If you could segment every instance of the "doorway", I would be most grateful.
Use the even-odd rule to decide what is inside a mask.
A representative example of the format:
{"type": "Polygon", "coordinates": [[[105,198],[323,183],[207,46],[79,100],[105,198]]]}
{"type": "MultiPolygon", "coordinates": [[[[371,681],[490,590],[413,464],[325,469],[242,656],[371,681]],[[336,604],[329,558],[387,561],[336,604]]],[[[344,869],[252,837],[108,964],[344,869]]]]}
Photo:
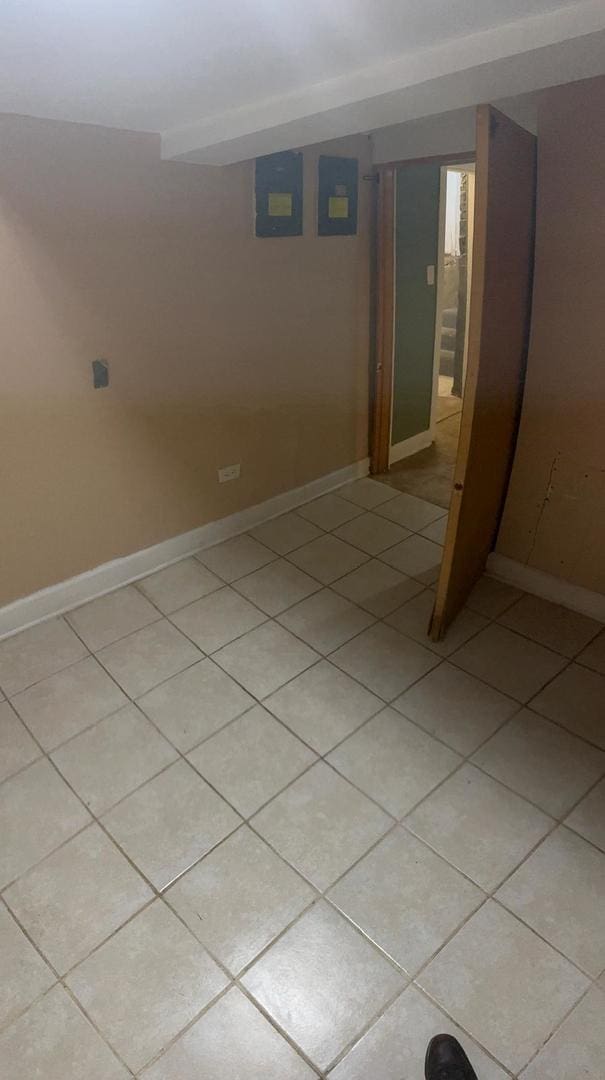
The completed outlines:
{"type": "Polygon", "coordinates": [[[452,162],[411,162],[394,168],[394,241],[393,380],[388,457],[388,481],[399,489],[448,507],[460,426],[467,356],[474,203],[474,162],[467,160],[452,162]]]}
{"type": "MultiPolygon", "coordinates": [[[[429,636],[440,641],[483,570],[496,541],[513,459],[522,398],[531,306],[535,209],[536,138],[489,104],[476,109],[476,152],[448,160],[436,159],[379,166],[377,222],[375,375],[372,391],[371,472],[405,493],[398,497],[409,505],[410,494],[450,510],[439,536],[422,540],[431,544],[431,582],[437,576],[429,636]],[[467,179],[459,183],[459,215],[449,213],[459,234],[446,242],[448,166],[457,166],[467,179]],[[445,246],[456,261],[466,255],[466,266],[458,264],[455,326],[445,287],[445,246]],[[468,208],[475,159],[475,207],[468,208]],[[472,229],[472,267],[468,267],[469,225],[472,229]],[[466,201],[466,238],[461,215],[466,201]]],[[[418,555],[419,539],[407,538],[399,546],[412,545],[418,555]]]]}

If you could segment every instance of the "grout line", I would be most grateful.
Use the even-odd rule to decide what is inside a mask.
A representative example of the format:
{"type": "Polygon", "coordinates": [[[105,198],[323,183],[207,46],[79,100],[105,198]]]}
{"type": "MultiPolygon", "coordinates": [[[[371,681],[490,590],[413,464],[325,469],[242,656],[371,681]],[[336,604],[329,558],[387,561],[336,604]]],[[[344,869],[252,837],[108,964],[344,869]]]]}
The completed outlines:
{"type": "Polygon", "coordinates": [[[519,1071],[520,1078],[528,1067],[530,1063],[534,1061],[551,1040],[563,1026],[572,1013],[577,1009],[585,998],[593,989],[595,984],[591,983],[582,993],[580,996],[565,1013],[561,1020],[555,1024],[541,1044],[519,1071]]]}
{"type": "Polygon", "coordinates": [[[60,975],[57,969],[41,950],[26,928],[6,902],[3,896],[2,901],[10,915],[25,937],[54,975],[56,981],[41,994],[8,1023],[1,1027],[1,1031],[7,1031],[16,1020],[24,1016],[34,1004],[38,1003],[54,989],[60,986],[73,1002],[78,1011],[82,1013],[102,1041],[114,1056],[124,1067],[131,1076],[135,1075],[123,1060],[118,1052],[108,1040],[83,1005],[65,982],[65,977],[60,975]]]}
{"type": "MultiPolygon", "coordinates": [[[[146,621],[141,625],[127,632],[96,647],[89,645],[81,635],[81,632],[68,620],[72,610],[76,612],[78,608],[65,612],[62,617],[67,623],[69,627],[82,643],[91,655],[96,657],[97,653],[110,646],[122,641],[136,633],[146,629],[160,621],[165,617],[154,604],[150,605],[158,612],[158,616],[150,619],[146,621]]],[[[122,586],[111,592],[86,602],[81,607],[96,603],[97,600],[102,600],[116,592],[135,587],[133,582],[128,585],[122,586]]],[[[140,593],[141,597],[151,604],[147,597],[140,593]]]]}
{"type": "Polygon", "coordinates": [[[406,975],[406,980],[405,985],[397,990],[366,1023],[365,1022],[359,1033],[347,1042],[344,1047],[330,1062],[327,1068],[326,1072],[331,1073],[344,1059],[349,1054],[353,1048],[383,1017],[388,1010],[394,1005],[410,986],[411,982],[406,975]]]}
{"type": "MultiPolygon", "coordinates": [[[[89,658],[92,654],[80,637],[76,634],[78,638],[84,646],[86,650],[86,656],[81,656],[56,670],[15,691],[11,694],[6,692],[0,684],[0,690],[4,695],[4,699],[12,703],[15,698],[55,676],[64,672],[89,658]]],[[[18,635],[13,635],[10,637],[0,639],[0,648],[5,641],[10,641],[18,635]]],[[[66,622],[63,614],[52,618],[59,619],[66,622]]],[[[30,629],[42,624],[35,624],[31,627],[26,628],[23,633],[30,629]]],[[[75,634],[75,631],[66,623],[69,629],[75,634]]],[[[53,621],[50,618],[46,623],[53,621]]]]}
{"type": "MultiPolygon", "coordinates": [[[[363,852],[361,856],[356,861],[345,869],[341,875],[322,892],[318,890],[313,884],[313,883],[308,881],[301,872],[294,866],[291,864],[288,861],[280,852],[279,852],[263,837],[261,836],[261,834],[257,833],[254,827],[250,824],[250,819],[243,819],[232,831],[225,836],[221,838],[221,840],[219,841],[210,849],[189,867],[181,873],[167,885],[160,890],[159,890],[149,882],[149,881],[141,871],[140,868],[129,857],[122,849],[112,835],[110,834],[96,815],[91,814],[92,820],[88,822],[80,829],[66,840],[64,841],[56,848],[54,850],[43,857],[38,863],[35,864],[37,866],[40,862],[43,862],[48,857],[68,843],[87,828],[89,828],[94,821],[97,823],[104,833],[106,834],[110,842],[117,847],[117,849],[121,851],[124,856],[139,876],[144,879],[152,890],[154,895],[148,903],[141,908],[122,924],[107,938],[95,947],[92,952],[87,955],[92,955],[92,953],[101,948],[113,936],[119,932],[120,929],[142,912],[147,907],[157,899],[161,899],[172,913],[176,914],[185,927],[186,923],[178,916],[178,913],[175,912],[167,901],[165,895],[164,895],[170,886],[181,878],[189,870],[200,862],[209,854],[231,837],[237,831],[242,828],[245,823],[256,836],[259,836],[261,841],[269,847],[280,860],[292,869],[303,880],[309,884],[316,894],[314,898],[309,905],[301,912],[280,932],[281,933],[271,940],[265,948],[258,953],[246,967],[238,974],[238,976],[235,978],[231,974],[220,962],[216,961],[219,967],[223,970],[230,981],[226,989],[216,998],[215,998],[204,1008],[200,1014],[201,1016],[206,1011],[218,1000],[218,997],[220,997],[227,992],[231,985],[239,985],[238,981],[241,976],[246,973],[276,942],[278,939],[296,924],[303,916],[308,911],[316,904],[318,900],[323,898],[335,911],[338,911],[342,918],[348,923],[348,925],[353,926],[364,940],[370,943],[377,952],[384,958],[388,959],[393,967],[406,977],[405,978],[409,978],[409,974],[401,969],[401,966],[396,963],[394,960],[385,953],[385,951],[375,942],[371,938],[370,936],[354,923],[353,920],[346,915],[346,913],[342,912],[340,910],[337,906],[326,894],[329,890],[333,889],[342,878],[344,878],[359,862],[361,862],[367,855],[369,855],[372,850],[378,846],[389,835],[399,826],[407,830],[406,831],[410,832],[418,842],[419,841],[431,850],[434,850],[420,837],[417,837],[416,834],[412,833],[407,827],[404,821],[398,822],[396,819],[393,819],[393,825],[387,830],[387,832],[378,837],[377,840],[370,846],[370,848],[366,851],[363,852]]],[[[256,704],[261,704],[264,708],[267,708],[270,711],[270,707],[262,703],[270,697],[278,690],[280,690],[291,682],[295,681],[300,675],[309,670],[323,660],[329,663],[332,663],[336,670],[340,671],[342,673],[342,669],[335,665],[330,658],[335,651],[338,651],[338,648],[341,648],[342,646],[338,646],[336,650],[332,650],[332,653],[327,654],[318,654],[317,660],[311,665],[309,665],[309,668],[303,669],[303,672],[300,672],[288,680],[274,691],[271,691],[269,695],[266,695],[264,699],[260,699],[254,695],[245,687],[241,686],[252,699],[252,704],[237,716],[226,722],[221,728],[217,729],[217,732],[211,733],[211,735],[205,737],[200,742],[195,745],[196,746],[185,752],[182,752],[174,745],[174,743],[169,739],[166,736],[158,727],[150,717],[147,717],[148,720],[160,732],[160,734],[172,747],[176,752],[178,756],[161,770],[160,773],[157,773],[156,776],[160,775],[160,773],[165,771],[172,766],[179,758],[188,762],[191,768],[191,764],[186,756],[199,746],[206,742],[209,739],[212,738],[214,734],[218,734],[221,731],[235,722],[235,720],[239,719],[249,711],[254,708],[256,704]]],[[[300,777],[304,775],[305,772],[309,771],[318,761],[323,761],[339,775],[341,775],[336,768],[331,763],[326,761],[327,755],[333,752],[336,748],[363,728],[367,724],[379,714],[385,707],[388,707],[391,702],[376,694],[375,691],[370,690],[365,684],[359,682],[355,677],[344,671],[344,674],[348,675],[351,678],[365,689],[368,692],[372,693],[380,703],[379,707],[373,715],[367,718],[358,725],[359,726],[352,731],[345,735],[341,741],[337,743],[323,754],[318,756],[316,760],[312,762],[298,776],[294,778],[282,789],[281,794],[300,779],[300,777]]],[[[495,731],[490,733],[490,735],[486,739],[472,750],[470,754],[461,757],[461,761],[457,767],[440,784],[436,785],[436,787],[419,801],[416,806],[423,802],[425,798],[427,798],[435,792],[439,786],[444,783],[453,776],[455,772],[471,759],[470,759],[480,748],[486,742],[496,734],[496,731],[500,731],[502,727],[504,727],[507,723],[509,723],[513,718],[514,715],[517,715],[523,708],[528,706],[516,701],[515,699],[510,699],[519,705],[518,711],[510,717],[507,717],[495,731]]],[[[282,1034],[288,1042],[292,1045],[302,1058],[310,1064],[304,1054],[300,1051],[300,1048],[288,1037],[287,1033],[281,1032],[278,1024],[275,1022],[266,1014],[270,1023],[272,1023],[272,1026],[282,1034]]],[[[428,737],[435,738],[437,742],[438,742],[457,753],[459,752],[442,740],[428,732],[421,725],[415,723],[413,720],[408,717],[405,717],[405,719],[412,723],[428,737]]],[[[290,732],[288,725],[280,719],[281,718],[271,713],[279,724],[280,723],[283,727],[301,742],[310,748],[309,749],[313,751],[313,753],[317,754],[317,751],[313,747],[310,747],[309,744],[306,744],[303,739],[296,732],[290,732]]],[[[38,740],[32,735],[34,741],[40,749],[42,756],[46,757],[60,776],[60,772],[54,764],[50,756],[56,749],[59,749],[59,747],[53,748],[52,751],[46,751],[42,747],[38,740]]],[[[356,790],[359,790],[366,799],[370,799],[370,801],[374,802],[383,812],[387,813],[389,817],[394,817],[380,805],[379,803],[349,780],[346,776],[343,777],[346,782],[352,785],[356,790]]],[[[181,671],[174,673],[167,677],[167,679],[156,685],[163,685],[163,683],[171,680],[183,672],[198,663],[204,658],[205,654],[200,651],[200,657],[194,661],[194,664],[188,665],[185,669],[181,669],[181,671]]],[[[355,1045],[363,1035],[363,1032],[355,1036],[355,1038],[348,1048],[342,1051],[334,1062],[330,1063],[328,1070],[334,1067],[337,1060],[342,1060],[350,1048],[350,1046],[355,1045]]],[[[525,860],[530,857],[533,852],[546,839],[546,837],[542,837],[531,851],[525,857],[518,866],[515,867],[510,876],[521,866],[525,860]]],[[[486,897],[476,909],[468,917],[465,921],[468,921],[469,918],[472,918],[480,908],[494,894],[490,894],[486,897]]],[[[90,808],[86,807],[84,801],[64,778],[62,779],[67,785],[71,789],[79,800],[86,808],[89,813],[91,813],[90,808]]],[[[432,670],[436,670],[439,667],[441,663],[447,662],[449,660],[449,657],[443,657],[440,654],[434,654],[440,658],[435,665],[435,667],[432,670]]],[[[274,795],[264,803],[262,807],[259,807],[250,817],[254,817],[264,806],[266,806],[278,796],[274,795]]],[[[181,1029],[173,1039],[173,1042],[180,1038],[184,1031],[195,1022],[195,1019],[191,1021],[186,1028],[181,1029]]],[[[254,1004],[259,1009],[263,1015],[266,1015],[263,1009],[259,1006],[259,1003],[244,991],[242,987],[240,987],[249,999],[253,1001],[254,1004]]],[[[210,784],[209,787],[211,787],[224,802],[231,806],[228,800],[210,784]]],[[[592,789],[592,787],[586,792],[583,793],[575,805],[584,800],[592,789]]],[[[96,721],[85,729],[82,730],[90,730],[90,728],[96,726],[96,724],[101,722],[103,719],[107,719],[107,716],[103,717],[96,721]]],[[[554,831],[555,828],[562,823],[563,819],[554,819],[554,825],[551,831],[554,831]]],[[[367,612],[362,606],[354,602],[352,602],[354,607],[359,608],[366,613],[372,615],[373,613],[367,612]]],[[[172,621],[170,615],[160,612],[160,617],[167,619],[170,623],[172,621]]],[[[137,791],[147,783],[149,783],[154,778],[151,777],[147,779],[139,787],[133,790],[137,791]]],[[[426,677],[426,673],[418,678],[414,683],[410,684],[410,686],[405,688],[407,691],[409,688],[417,682],[426,677]]],[[[449,863],[447,859],[444,859],[443,855],[438,852],[436,854],[447,864],[452,866],[453,864],[449,863]]],[[[353,639],[366,631],[365,630],[370,628],[366,627],[355,635],[349,641],[355,640],[353,639]]],[[[19,878],[22,877],[34,867],[28,867],[28,869],[18,876],[18,878],[14,880],[19,880],[19,878]]],[[[377,1016],[370,1021],[365,1030],[368,1030],[376,1020],[377,1016]]],[[[225,673],[229,678],[231,678],[237,685],[242,685],[237,683],[237,680],[228,672],[225,673]]],[[[45,963],[49,964],[45,957],[43,956],[42,952],[35,946],[36,950],[44,959],[45,963]]],[[[523,925],[527,925],[519,917],[514,915],[514,913],[511,912],[515,918],[523,925]]],[[[408,635],[402,634],[402,637],[407,638],[408,640],[413,641],[415,644],[420,644],[409,637],[408,635]]],[[[383,1007],[378,1015],[383,1015],[389,1005],[383,1007]]],[[[493,622],[497,622],[497,618],[488,618],[488,625],[493,622]]],[[[77,661],[74,661],[73,664],[81,662],[88,657],[80,657],[77,661]]],[[[120,802],[124,801],[124,799],[128,798],[131,794],[134,794],[134,792],[130,792],[119,801],[120,802]]],[[[319,583],[320,587],[328,588],[335,583],[333,582],[330,585],[326,586],[323,583],[319,583]]],[[[572,658],[565,658],[568,662],[565,666],[569,666],[570,663],[574,662],[572,658]]],[[[136,701],[133,701],[133,699],[130,699],[141,711],[146,716],[144,710],[136,704],[136,701]]],[[[79,1002],[77,1003],[78,1007],[84,1014],[87,1015],[85,1011],[80,1004],[79,1002]]],[[[322,1071],[317,1072],[317,1066],[312,1066],[313,1069],[318,1075],[322,1075],[322,1071]]],[[[212,654],[206,654],[206,658],[211,659],[214,664],[216,664],[216,661],[212,660],[212,654]]],[[[212,951],[206,948],[206,946],[200,946],[205,949],[210,956],[212,956],[212,951]]],[[[110,672],[108,673],[110,678],[116,683],[116,685],[119,685],[110,672]]],[[[447,942],[441,945],[435,953],[436,956],[437,954],[447,942]]],[[[581,736],[575,736],[588,743],[588,745],[593,745],[589,743],[589,741],[582,738],[581,736]]],[[[201,772],[199,774],[207,784],[208,782],[201,772]]],[[[414,807],[403,816],[411,814],[415,808],[414,807]]],[[[573,807],[566,812],[566,816],[568,816],[574,808],[573,807]]],[[[497,783],[501,783],[501,781],[497,780],[494,777],[489,777],[497,783]]],[[[231,807],[238,814],[238,817],[242,817],[235,807],[231,807]]],[[[27,730],[29,731],[27,725],[22,719],[21,717],[18,718],[23,722],[27,730]]],[[[518,798],[524,798],[526,797],[519,795],[519,793],[514,792],[518,798]]],[[[84,962],[83,960],[78,961],[76,965],[73,966],[75,967],[84,962]]],[[[594,787],[601,782],[600,778],[595,782],[594,787]]],[[[459,926],[453,933],[451,936],[454,936],[460,928],[459,926]]],[[[568,957],[565,957],[568,963],[574,963],[568,957]]],[[[111,713],[108,716],[114,715],[115,712],[120,711],[119,709],[115,710],[111,713]]],[[[484,684],[490,687],[492,690],[496,689],[488,683],[484,684]]],[[[535,805],[530,800],[525,799],[525,801],[532,805],[535,805]]],[[[396,1000],[396,999],[402,991],[399,991],[393,1000],[396,1000]]],[[[308,642],[303,642],[308,648],[310,647],[308,642]]],[[[216,665],[219,670],[224,671],[218,664],[216,665]]],[[[551,948],[556,948],[550,944],[550,942],[546,942],[551,948]]],[[[65,741],[67,742],[71,741],[71,738],[74,738],[78,736],[74,736],[65,741]]],[[[531,927],[529,928],[534,934],[536,931],[531,927]]],[[[225,583],[226,585],[228,587],[234,583],[225,583]]],[[[152,623],[158,620],[154,620],[146,625],[152,625],[152,623]]],[[[162,1049],[161,1053],[165,1053],[166,1047],[162,1049]]],[[[145,597],[150,603],[153,603],[148,597],[145,597]]],[[[543,813],[545,812],[539,807],[536,807],[543,813]]],[[[485,1051],[491,1057],[492,1055],[487,1050],[485,1051]]],[[[497,888],[500,888],[503,882],[498,885],[497,888]]],[[[593,979],[593,982],[590,985],[593,985],[594,982],[596,982],[596,979],[593,979]]],[[[572,1006],[572,1009],[576,1007],[577,1003],[572,1006]]],[[[85,644],[89,656],[90,652],[85,644]]],[[[197,941],[198,940],[195,935],[192,936],[197,941]]],[[[150,1063],[149,1062],[144,1067],[147,1068],[150,1063]]],[[[103,814],[107,813],[108,810],[104,810],[103,814]]],[[[102,1036],[104,1042],[108,1041],[102,1036]]],[[[441,1009],[445,1012],[440,1004],[439,1007],[441,1009]]],[[[485,681],[480,679],[477,681],[484,682],[485,681]]],[[[115,1054],[115,1052],[111,1046],[112,1052],[115,1054]]],[[[73,627],[71,627],[71,624],[68,624],[73,631],[73,627]]],[[[101,663],[96,656],[97,662],[101,663]]],[[[145,694],[140,696],[143,697],[148,691],[145,691],[145,694]]],[[[472,882],[473,884],[476,887],[476,882],[472,882]]],[[[7,889],[9,885],[5,886],[4,889],[7,889]]],[[[214,591],[218,591],[218,588],[221,588],[222,586],[217,587],[217,590],[214,591]]],[[[373,626],[378,624],[375,622],[372,625],[373,626]]],[[[478,1041],[472,1037],[474,1042],[478,1041]]],[[[125,638],[131,635],[124,635],[125,638]]],[[[72,664],[66,666],[68,667],[73,666],[72,664]]],[[[504,784],[501,785],[504,787],[508,787],[504,784]]],[[[266,612],[261,613],[266,616],[266,612]]],[[[150,690],[157,688],[154,686],[150,690]]],[[[52,676],[46,676],[45,678],[48,678],[52,676]]],[[[45,680],[39,680],[40,683],[45,680]]],[[[120,706],[121,709],[126,706],[120,706]]],[[[560,656],[560,654],[556,653],[557,656],[560,656]]],[[[400,694],[397,694],[396,697],[400,696],[400,694]]],[[[279,553],[277,553],[277,557],[279,557],[279,553]]],[[[363,508],[360,508],[363,513],[363,508]]],[[[565,667],[560,670],[565,670],[565,667]]],[[[124,689],[122,687],[119,688],[122,690],[124,689]]],[[[197,769],[194,770],[197,772],[199,771],[197,769]]],[[[29,941],[29,936],[26,934],[29,941]]],[[[539,937],[541,936],[539,934],[536,935],[539,937]]],[[[96,1025],[93,1024],[96,1030],[96,1025]]],[[[129,1072],[132,1075],[131,1069],[129,1072]]],[[[398,605],[401,607],[405,605],[398,605]]],[[[59,745],[66,745],[63,743],[59,745]]],[[[120,805],[117,803],[113,805],[120,805]]],[[[187,926],[190,934],[191,932],[187,926]]],[[[366,512],[372,512],[366,510],[366,512]]],[[[286,611],[291,609],[285,609],[286,611]]],[[[75,630],[76,636],[78,636],[75,630]]],[[[295,638],[297,635],[293,635],[295,638]]],[[[297,639],[302,641],[303,639],[297,639]]],[[[123,640],[123,639],[117,639],[117,640],[123,640]]],[[[197,644],[194,641],[193,644],[197,644]]],[[[52,674],[58,674],[54,672],[52,674]]],[[[31,685],[37,685],[32,683],[31,685]]],[[[550,835],[550,831],[547,835],[550,835]]],[[[593,847],[597,847],[591,844],[593,847]]],[[[461,925],[464,925],[464,921],[461,925]]],[[[49,965],[52,969],[52,965],[49,965]]],[[[477,1045],[481,1045],[479,1042],[477,1045]]],[[[175,612],[171,613],[174,615],[175,612]]],[[[394,702],[395,698],[392,699],[394,702]]],[[[583,975],[586,973],[582,972],[583,975]]],[[[346,574],[342,576],[347,576],[346,574]]],[[[337,593],[336,595],[341,595],[337,593]]],[[[291,607],[296,605],[291,605],[291,607]]],[[[279,614],[284,614],[285,612],[279,614]]],[[[379,621],[384,621],[384,619],[379,621]]],[[[245,634],[240,636],[245,636],[245,634]]],[[[347,644],[346,642],[342,644],[347,644]]],[[[477,678],[476,676],[471,676],[477,678]]],[[[485,774],[489,776],[490,774],[485,774]]],[[[513,790],[509,788],[508,790],[513,790]]],[[[585,841],[590,843],[590,841],[585,841]]],[[[596,850],[601,850],[596,848],[596,850]]],[[[504,905],[499,905],[504,907],[504,905]]],[[[504,908],[504,910],[509,910],[504,908]]],[[[134,631],[135,634],[137,631],[134,631]]],[[[399,630],[398,633],[401,633],[399,630]]],[[[598,634],[600,631],[597,631],[598,634]]],[[[199,649],[199,646],[196,646],[199,649]]],[[[553,676],[554,679],[556,676],[553,676]]],[[[541,693],[541,690],[538,693],[541,693]]],[[[28,766],[23,767],[27,768],[28,766]]],[[[485,772],[481,769],[482,772],[485,772]]],[[[498,900],[497,903],[500,903],[498,900]]],[[[70,969],[71,971],[74,968],[70,969]]],[[[179,631],[183,633],[183,631],[179,631]]],[[[24,689],[28,689],[29,687],[24,689]]],[[[501,693],[501,691],[497,691],[501,693]]],[[[11,882],[10,884],[14,884],[11,882]]],[[[4,904],[6,901],[4,900],[4,904]]],[[[63,981],[60,979],[59,981],[63,981]]],[[[292,633],[291,631],[288,632],[292,633]]],[[[453,868],[457,869],[456,867],[453,868]]],[[[27,1007],[28,1009],[30,1006],[27,1007]]],[[[238,590],[235,590],[237,592],[238,590]]],[[[386,625],[389,625],[388,623],[386,625]]],[[[186,637],[187,635],[184,635],[186,637]]],[[[560,674],[559,672],[557,674],[560,674]]],[[[561,954],[563,956],[564,954],[561,954]]]]}

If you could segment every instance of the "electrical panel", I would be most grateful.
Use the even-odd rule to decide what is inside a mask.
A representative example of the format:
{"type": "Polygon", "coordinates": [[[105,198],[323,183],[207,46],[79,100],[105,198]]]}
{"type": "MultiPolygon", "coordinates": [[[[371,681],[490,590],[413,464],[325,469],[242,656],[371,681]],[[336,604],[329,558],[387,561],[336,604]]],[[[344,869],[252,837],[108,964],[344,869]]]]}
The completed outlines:
{"type": "Polygon", "coordinates": [[[319,159],[318,182],[318,236],[336,236],[355,235],[357,231],[358,179],[358,159],[322,155],[319,159]]]}
{"type": "Polygon", "coordinates": [[[303,153],[292,151],[286,151],[257,158],[255,169],[256,237],[289,237],[302,235],[303,227],[303,153]]]}

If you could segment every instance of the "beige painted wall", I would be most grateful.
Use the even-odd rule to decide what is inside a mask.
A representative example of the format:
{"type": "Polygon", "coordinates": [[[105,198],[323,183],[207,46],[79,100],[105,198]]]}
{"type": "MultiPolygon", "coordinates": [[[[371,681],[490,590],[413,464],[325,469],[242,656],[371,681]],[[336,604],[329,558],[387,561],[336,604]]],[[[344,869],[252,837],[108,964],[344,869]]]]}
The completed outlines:
{"type": "Polygon", "coordinates": [[[544,93],[538,110],[538,188],[536,258],[532,323],[527,379],[517,451],[498,544],[498,552],[592,590],[605,592],[605,77],[559,87],[544,93]]]}
{"type": "Polygon", "coordinates": [[[253,163],[221,169],[159,161],[159,138],[108,129],[0,116],[0,333],[2,380],[0,392],[0,605],[108,561],[219,518],[367,456],[368,366],[369,184],[360,183],[359,235],[353,239],[315,237],[316,161],[320,151],[360,156],[360,173],[369,168],[369,140],[362,136],[305,150],[304,237],[258,240],[253,237],[253,163]],[[98,356],[109,359],[111,380],[107,390],[92,390],[91,361],[98,356]],[[241,461],[242,480],[218,486],[216,467],[241,461]]]}

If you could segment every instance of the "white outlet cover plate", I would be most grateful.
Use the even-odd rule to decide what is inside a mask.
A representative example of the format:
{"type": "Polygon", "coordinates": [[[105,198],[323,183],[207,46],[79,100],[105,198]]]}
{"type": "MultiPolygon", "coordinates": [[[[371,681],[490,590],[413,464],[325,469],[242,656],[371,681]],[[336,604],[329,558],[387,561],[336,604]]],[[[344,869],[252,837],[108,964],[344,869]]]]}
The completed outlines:
{"type": "Polygon", "coordinates": [[[237,479],[240,477],[240,463],[232,465],[226,466],[218,469],[218,478],[219,484],[237,479]]]}

